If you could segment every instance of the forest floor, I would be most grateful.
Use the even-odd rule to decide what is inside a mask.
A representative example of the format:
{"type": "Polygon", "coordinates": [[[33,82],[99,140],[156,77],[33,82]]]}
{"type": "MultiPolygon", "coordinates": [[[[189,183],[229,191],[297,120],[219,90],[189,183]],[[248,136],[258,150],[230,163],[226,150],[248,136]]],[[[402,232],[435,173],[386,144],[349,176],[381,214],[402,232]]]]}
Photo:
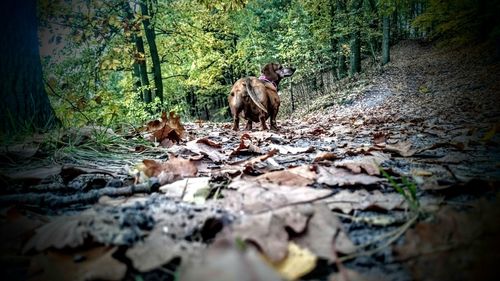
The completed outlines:
{"type": "Polygon", "coordinates": [[[407,41],[392,48],[392,62],[369,77],[368,82],[348,90],[342,104],[331,101],[338,93],[318,99],[314,112],[298,112],[286,120],[278,120],[279,131],[230,131],[231,124],[201,122],[182,125],[175,116],[163,116],[162,120],[151,122],[140,132],[118,135],[106,129],[88,128],[59,134],[47,142],[46,136],[37,136],[21,144],[5,146],[2,150],[0,232],[1,276],[5,280],[279,280],[492,280],[499,275],[494,269],[500,257],[499,193],[500,169],[500,63],[483,55],[491,51],[486,47],[449,49],[407,41]],[[148,139],[160,140],[159,145],[153,145],[148,139]]]}

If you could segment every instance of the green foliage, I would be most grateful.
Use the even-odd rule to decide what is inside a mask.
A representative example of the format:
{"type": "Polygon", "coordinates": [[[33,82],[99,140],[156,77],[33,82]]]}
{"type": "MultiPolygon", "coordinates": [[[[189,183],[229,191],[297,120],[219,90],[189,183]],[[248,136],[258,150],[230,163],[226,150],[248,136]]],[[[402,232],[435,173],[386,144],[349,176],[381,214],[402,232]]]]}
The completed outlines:
{"type": "MultiPolygon", "coordinates": [[[[353,0],[228,0],[220,1],[158,0],[125,1],[121,0],[99,1],[80,1],[73,5],[64,1],[44,1],[39,1],[39,13],[42,20],[41,35],[45,79],[53,90],[48,90],[57,114],[65,126],[77,126],[93,124],[115,127],[139,125],[152,118],[156,118],[160,110],[174,110],[186,118],[200,119],[227,120],[227,96],[233,83],[239,78],[249,75],[258,75],[262,66],[270,62],[277,62],[298,67],[293,79],[284,80],[281,88],[286,88],[288,82],[311,78],[316,73],[347,67],[348,60],[342,59],[350,55],[349,40],[354,33],[359,35],[362,57],[376,57],[380,51],[381,39],[380,17],[397,13],[396,20],[407,21],[412,19],[412,7],[427,0],[363,0],[360,7],[352,8],[353,0]],[[163,85],[163,104],[156,99],[146,106],[141,98],[145,89],[154,90],[151,56],[147,47],[141,52],[137,51],[135,38],[143,37],[146,44],[143,22],[148,19],[155,32],[155,40],[159,53],[163,85]],[[133,68],[146,62],[150,85],[142,84],[133,68]],[[138,3],[148,4],[150,16],[142,16],[138,3]]],[[[418,22],[434,24],[429,16],[423,16],[418,22]]],[[[394,27],[406,26],[404,22],[394,27]]]]}

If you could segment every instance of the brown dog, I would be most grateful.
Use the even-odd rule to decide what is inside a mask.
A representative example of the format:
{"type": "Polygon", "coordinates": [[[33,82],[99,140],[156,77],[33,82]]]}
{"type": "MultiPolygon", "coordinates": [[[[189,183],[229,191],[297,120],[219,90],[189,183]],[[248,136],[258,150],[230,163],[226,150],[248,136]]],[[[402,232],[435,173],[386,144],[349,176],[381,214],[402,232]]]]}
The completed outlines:
{"type": "Polygon", "coordinates": [[[233,86],[228,99],[231,112],[234,121],[233,130],[237,131],[239,128],[239,121],[240,115],[247,120],[246,130],[252,130],[252,122],[261,122],[261,126],[262,130],[267,130],[266,121],[270,116],[270,125],[272,130],[277,130],[276,119],[280,104],[280,99],[278,93],[278,87],[279,83],[283,78],[292,76],[295,72],[295,68],[285,68],[279,64],[273,63],[265,65],[262,70],[262,74],[259,78],[253,77],[240,78],[233,86]]]}

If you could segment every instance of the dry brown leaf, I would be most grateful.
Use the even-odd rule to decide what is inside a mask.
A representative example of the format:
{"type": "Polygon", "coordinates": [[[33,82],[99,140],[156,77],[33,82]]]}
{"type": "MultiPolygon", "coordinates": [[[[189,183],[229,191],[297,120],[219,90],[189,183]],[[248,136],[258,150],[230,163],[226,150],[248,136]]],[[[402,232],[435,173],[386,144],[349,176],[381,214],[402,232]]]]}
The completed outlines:
{"type": "Polygon", "coordinates": [[[220,162],[227,159],[229,157],[224,154],[220,152],[221,145],[212,141],[207,138],[203,138],[191,141],[186,143],[186,148],[191,151],[198,154],[202,154],[208,156],[212,161],[216,162],[220,162]]]}
{"type": "Polygon", "coordinates": [[[185,201],[192,202],[197,202],[196,195],[200,190],[205,189],[209,187],[209,183],[210,177],[198,177],[194,178],[187,178],[180,180],[174,182],[160,187],[160,191],[164,193],[167,196],[180,198],[185,201]]]}
{"type": "Polygon", "coordinates": [[[233,224],[230,228],[225,230],[221,235],[219,239],[226,239],[233,240],[238,239],[255,244],[263,253],[263,254],[273,262],[277,262],[283,260],[287,254],[288,242],[288,234],[285,228],[285,221],[271,212],[264,212],[266,213],[256,215],[244,216],[239,223],[233,224]]]}
{"type": "Polygon", "coordinates": [[[137,168],[141,171],[148,177],[157,177],[162,185],[176,181],[182,179],[186,177],[192,177],[196,176],[198,170],[196,165],[194,161],[178,158],[172,156],[169,160],[163,163],[160,163],[153,160],[143,160],[144,166],[137,168]]]}
{"type": "Polygon", "coordinates": [[[313,167],[307,166],[302,166],[279,171],[269,172],[257,177],[255,180],[263,185],[270,183],[279,185],[296,186],[305,186],[313,184],[316,177],[317,176],[315,172],[313,167]]]}
{"type": "Polygon", "coordinates": [[[207,252],[200,261],[195,261],[182,265],[179,274],[179,280],[188,281],[232,281],[236,280],[241,281],[278,281],[282,280],[279,274],[268,265],[260,256],[258,252],[251,247],[247,247],[243,251],[240,246],[235,244],[234,240],[229,241],[221,240],[211,245],[207,252]]]}
{"type": "Polygon", "coordinates": [[[340,210],[344,213],[349,213],[353,210],[381,209],[389,211],[396,209],[405,209],[407,206],[405,199],[402,195],[395,193],[390,193],[384,194],[377,190],[370,192],[363,190],[350,191],[348,190],[341,190],[341,191],[321,201],[324,202],[333,210],[340,210]]]}
{"type": "Polygon", "coordinates": [[[363,174],[355,174],[347,170],[342,168],[328,167],[319,167],[318,172],[318,177],[317,182],[321,184],[325,184],[331,186],[341,186],[364,185],[370,185],[385,181],[385,179],[374,176],[363,174]]]}
{"type": "Polygon", "coordinates": [[[375,132],[373,135],[373,143],[378,146],[385,146],[385,143],[388,136],[388,133],[382,132],[375,132]]]}
{"type": "Polygon", "coordinates": [[[262,154],[262,150],[253,142],[251,136],[247,133],[243,133],[240,138],[240,142],[237,148],[231,152],[230,156],[239,155],[243,153],[247,153],[262,154]]]}
{"type": "Polygon", "coordinates": [[[39,252],[51,248],[62,249],[67,247],[74,248],[82,245],[87,237],[90,235],[87,225],[92,220],[92,216],[78,215],[73,216],[64,216],[58,217],[52,221],[42,226],[36,230],[36,234],[32,237],[24,247],[23,252],[27,252],[31,250],[35,250],[39,252]]]}
{"type": "Polygon", "coordinates": [[[175,130],[179,137],[182,138],[184,135],[185,129],[181,122],[180,121],[180,115],[175,115],[177,114],[173,111],[172,110],[169,114],[169,118],[166,118],[166,114],[164,111],[162,114],[162,118],[161,116],[162,121],[166,123],[170,127],[175,130]]]}
{"type": "Polygon", "coordinates": [[[335,160],[339,158],[335,153],[331,152],[319,152],[315,157],[313,161],[313,163],[324,161],[331,161],[335,160]]]}
{"type": "Polygon", "coordinates": [[[30,280],[80,281],[95,280],[123,280],[127,269],[126,265],[113,258],[112,255],[116,250],[116,248],[104,247],[97,247],[88,250],[67,252],[51,250],[44,254],[39,254],[32,259],[30,266],[30,280]],[[81,261],[75,263],[75,257],[81,258],[81,261]]]}
{"type": "Polygon", "coordinates": [[[166,112],[162,112],[161,120],[153,120],[147,123],[145,130],[150,133],[145,135],[145,138],[154,141],[159,142],[161,146],[166,147],[171,147],[175,143],[179,143],[183,136],[185,131],[184,126],[180,122],[180,116],[176,116],[174,112],[170,112],[169,119],[166,115],[166,112]]]}
{"type": "Polygon", "coordinates": [[[328,277],[328,281],[368,281],[383,280],[385,279],[379,278],[373,278],[366,276],[363,275],[353,270],[347,268],[343,268],[341,272],[334,273],[332,274],[328,277]]]}
{"type": "Polygon", "coordinates": [[[6,219],[2,218],[0,225],[0,256],[6,256],[11,255],[13,256],[18,255],[24,244],[34,233],[34,230],[39,227],[45,222],[46,218],[44,217],[33,216],[29,217],[23,215],[15,208],[10,208],[6,213],[6,219]]]}
{"type": "Polygon", "coordinates": [[[415,149],[412,149],[412,145],[411,143],[407,141],[402,141],[404,142],[399,142],[395,144],[389,144],[384,147],[384,151],[386,151],[398,154],[401,156],[405,157],[409,157],[413,155],[417,152],[419,152],[415,149]]]}
{"type": "Polygon", "coordinates": [[[228,187],[238,190],[223,190],[224,198],[219,203],[224,207],[234,211],[242,211],[254,213],[274,209],[292,204],[305,203],[320,199],[331,195],[332,191],[328,189],[321,189],[306,187],[295,187],[269,184],[265,186],[253,181],[237,179],[233,181],[228,187]]]}
{"type": "Polygon", "coordinates": [[[311,219],[310,219],[305,232],[293,241],[300,246],[306,248],[313,252],[317,256],[328,260],[331,262],[335,261],[335,256],[332,250],[332,244],[334,236],[339,231],[338,235],[335,240],[335,248],[338,253],[345,254],[353,253],[356,249],[354,245],[343,230],[342,224],[335,214],[334,215],[325,204],[317,204],[315,207],[315,211],[311,219]]]}
{"type": "Polygon", "coordinates": [[[271,149],[277,149],[280,153],[281,154],[294,154],[305,153],[314,151],[314,147],[311,146],[307,147],[296,147],[288,145],[280,145],[272,144],[270,145],[271,149]]]}
{"type": "Polygon", "coordinates": [[[158,224],[145,240],[137,243],[127,250],[126,255],[132,262],[134,268],[142,272],[147,272],[157,268],[171,261],[173,258],[180,257],[183,263],[187,262],[192,258],[198,256],[205,246],[201,243],[197,242],[189,242],[185,240],[172,239],[168,234],[168,224],[158,224]]]}
{"type": "Polygon", "coordinates": [[[369,175],[380,175],[379,166],[381,162],[380,160],[373,156],[358,156],[352,159],[343,160],[335,162],[335,166],[339,167],[343,167],[348,169],[357,175],[363,171],[369,175]]]}
{"type": "Polygon", "coordinates": [[[500,225],[498,221],[500,214],[499,202],[500,197],[497,193],[495,200],[480,200],[467,212],[460,210],[455,210],[449,207],[442,209],[437,213],[432,221],[424,221],[419,223],[413,228],[406,232],[404,243],[394,247],[395,252],[398,259],[405,262],[410,269],[414,280],[496,280],[498,276],[498,261],[500,257],[500,225]]]}

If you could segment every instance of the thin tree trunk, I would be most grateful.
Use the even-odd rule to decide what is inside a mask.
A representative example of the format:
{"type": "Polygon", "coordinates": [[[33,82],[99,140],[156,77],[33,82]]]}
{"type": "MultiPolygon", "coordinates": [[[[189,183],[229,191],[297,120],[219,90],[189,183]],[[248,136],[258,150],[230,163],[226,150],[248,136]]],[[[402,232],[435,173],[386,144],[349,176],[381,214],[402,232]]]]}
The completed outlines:
{"type": "Polygon", "coordinates": [[[383,18],[383,28],[382,49],[382,65],[383,65],[387,64],[390,60],[390,19],[389,15],[384,15],[383,18]]]}
{"type": "MultiPolygon", "coordinates": [[[[134,58],[133,69],[132,73],[133,83],[133,89],[135,93],[140,92],[140,98],[142,102],[143,101],[144,101],[145,96],[142,91],[140,91],[141,83],[141,70],[137,58],[134,58]]],[[[128,23],[126,28],[133,31],[134,27],[134,16],[131,10],[130,4],[128,0],[124,0],[123,3],[123,8],[125,12],[128,23]]],[[[129,43],[134,44],[136,44],[137,40],[137,35],[133,32],[131,32],[131,36],[130,41],[129,43]]]]}
{"type": "Polygon", "coordinates": [[[0,94],[2,98],[0,105],[0,133],[16,133],[25,129],[50,128],[58,123],[44,87],[38,40],[36,10],[36,0],[25,1],[8,0],[3,2],[0,11],[0,36],[2,36],[0,46],[0,94]]]}
{"type": "Polygon", "coordinates": [[[363,2],[360,0],[353,0],[351,10],[354,16],[353,18],[355,22],[354,26],[354,30],[352,32],[350,46],[351,53],[350,60],[350,75],[352,76],[357,73],[361,72],[361,48],[359,24],[357,23],[355,19],[358,15],[363,2]]]}
{"type": "Polygon", "coordinates": [[[141,12],[144,17],[143,22],[145,33],[149,48],[153,66],[153,77],[155,85],[155,96],[159,98],[162,104],[164,99],[163,94],[163,84],[161,74],[161,66],[155,39],[155,35],[154,30],[149,19],[149,10],[147,4],[145,0],[140,2],[141,12]]]}
{"type": "Polygon", "coordinates": [[[141,84],[143,88],[143,98],[145,103],[150,103],[152,100],[152,96],[151,91],[149,87],[150,86],[149,79],[147,73],[147,67],[145,54],[143,38],[139,35],[140,36],[136,36],[136,46],[138,59],[137,57],[136,60],[139,66],[140,75],[141,79],[141,84]]]}
{"type": "MultiPolygon", "coordinates": [[[[337,75],[338,79],[341,79],[346,76],[347,71],[346,64],[346,56],[345,56],[343,51],[343,47],[346,43],[346,40],[344,36],[341,36],[338,41],[337,50],[339,54],[338,53],[337,66],[337,75]]],[[[346,5],[344,1],[345,0],[337,0],[337,10],[339,14],[345,13],[346,9],[346,5]]]]}

